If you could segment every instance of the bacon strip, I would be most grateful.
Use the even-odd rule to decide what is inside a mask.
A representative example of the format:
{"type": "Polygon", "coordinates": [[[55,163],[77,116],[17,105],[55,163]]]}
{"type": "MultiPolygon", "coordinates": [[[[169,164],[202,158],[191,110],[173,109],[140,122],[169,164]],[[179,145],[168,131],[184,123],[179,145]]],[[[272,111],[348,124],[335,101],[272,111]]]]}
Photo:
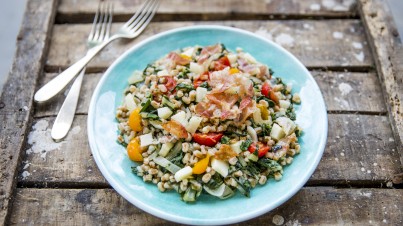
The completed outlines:
{"type": "Polygon", "coordinates": [[[175,52],[171,52],[167,57],[167,58],[172,60],[175,66],[176,65],[186,65],[190,63],[190,60],[188,59],[186,59],[182,57],[178,54],[175,52]]]}

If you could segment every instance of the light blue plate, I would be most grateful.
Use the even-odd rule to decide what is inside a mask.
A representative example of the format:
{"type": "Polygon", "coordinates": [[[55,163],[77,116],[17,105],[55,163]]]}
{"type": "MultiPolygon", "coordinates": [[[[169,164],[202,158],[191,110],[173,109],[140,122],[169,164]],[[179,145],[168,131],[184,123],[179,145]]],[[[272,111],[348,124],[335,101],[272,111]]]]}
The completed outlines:
{"type": "Polygon", "coordinates": [[[88,138],[93,155],[100,170],[112,187],[127,200],[139,208],[151,214],[164,219],[180,223],[204,225],[209,224],[230,224],[250,219],[263,214],[279,206],[293,196],[308,180],[317,166],[324,150],[327,136],[327,115],[324,101],[318,86],[306,68],[292,55],[281,47],[252,33],[242,30],[229,27],[217,26],[191,26],[172,30],[158,34],[134,46],[116,60],[103,76],[95,90],[91,102],[88,115],[88,138]],[[297,155],[290,166],[285,167],[283,178],[279,183],[271,179],[266,185],[257,187],[252,190],[250,199],[239,194],[227,200],[221,200],[203,194],[195,204],[187,204],[181,201],[177,192],[169,192],[161,193],[154,184],[144,183],[141,178],[132,174],[131,169],[135,164],[128,159],[125,149],[116,142],[117,134],[117,122],[115,118],[115,110],[122,103],[123,91],[128,85],[127,80],[134,70],[143,70],[147,64],[156,60],[173,50],[189,46],[200,45],[211,45],[217,43],[222,43],[233,52],[237,46],[252,54],[256,59],[272,68],[277,76],[281,77],[288,84],[292,84],[294,92],[299,92],[303,104],[296,106],[297,122],[305,131],[300,139],[301,153],[297,155]]]}

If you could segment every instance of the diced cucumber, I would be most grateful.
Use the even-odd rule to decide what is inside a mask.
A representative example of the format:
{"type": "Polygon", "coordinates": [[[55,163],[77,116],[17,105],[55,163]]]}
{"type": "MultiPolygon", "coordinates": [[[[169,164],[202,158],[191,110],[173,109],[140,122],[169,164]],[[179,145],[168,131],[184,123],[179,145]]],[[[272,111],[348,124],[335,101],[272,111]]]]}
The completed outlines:
{"type": "Polygon", "coordinates": [[[192,57],[192,56],[194,52],[194,48],[192,47],[190,48],[189,48],[183,52],[182,53],[181,55],[186,55],[184,56],[192,57]]]}
{"type": "Polygon", "coordinates": [[[125,103],[126,108],[131,112],[135,109],[137,108],[137,104],[135,103],[134,98],[132,93],[128,93],[125,97],[124,101],[125,103]]]}
{"type": "Polygon", "coordinates": [[[158,115],[160,118],[165,119],[169,118],[172,114],[173,113],[171,109],[168,107],[161,107],[163,108],[159,108],[157,109],[158,115]]]}
{"type": "Polygon", "coordinates": [[[204,68],[203,66],[198,64],[194,62],[190,62],[189,68],[190,72],[192,72],[198,75],[203,73],[204,72],[204,68]]]}
{"type": "Polygon", "coordinates": [[[250,54],[248,53],[244,53],[243,56],[249,63],[256,64],[257,62],[255,58],[250,54]]]}
{"type": "Polygon", "coordinates": [[[134,71],[132,75],[128,78],[128,82],[129,84],[133,84],[143,81],[144,79],[143,75],[141,71],[134,71]]]}
{"type": "Polygon", "coordinates": [[[140,146],[143,147],[147,146],[154,143],[154,139],[152,135],[152,133],[148,133],[148,134],[141,135],[140,138],[140,146]]]}
{"type": "Polygon", "coordinates": [[[221,199],[225,199],[231,197],[234,193],[232,189],[224,183],[217,188],[216,189],[212,189],[206,186],[203,186],[204,190],[211,195],[218,197],[221,199]]]}
{"type": "Polygon", "coordinates": [[[211,167],[217,172],[225,178],[228,175],[229,165],[227,162],[213,158],[212,157],[211,163],[211,167]]]}
{"type": "Polygon", "coordinates": [[[190,166],[186,166],[175,173],[174,177],[177,182],[179,182],[191,176],[192,174],[192,168],[190,166]]]}
{"type": "Polygon", "coordinates": [[[168,71],[165,69],[162,70],[158,72],[157,71],[157,76],[169,76],[170,75],[168,71]]]}
{"type": "Polygon", "coordinates": [[[255,155],[255,154],[251,154],[247,156],[248,159],[254,162],[257,162],[258,160],[258,156],[255,155]]]}
{"type": "Polygon", "coordinates": [[[272,127],[272,129],[270,134],[271,138],[277,141],[284,137],[285,137],[286,134],[285,133],[283,129],[278,124],[274,123],[272,127]]]}
{"type": "Polygon", "coordinates": [[[289,108],[290,104],[290,102],[286,100],[279,100],[279,102],[280,108],[287,109],[289,108]]]}
{"type": "Polygon", "coordinates": [[[258,142],[258,139],[255,129],[250,126],[247,126],[247,131],[253,142],[258,142]]]}
{"type": "Polygon", "coordinates": [[[158,129],[162,129],[161,130],[163,129],[162,124],[162,123],[163,122],[159,121],[154,120],[156,121],[150,120],[149,123],[154,127],[158,129]]]}
{"type": "Polygon", "coordinates": [[[280,126],[281,126],[284,131],[286,135],[289,135],[294,132],[296,128],[296,124],[290,119],[287,117],[280,117],[275,120],[280,126]]]}
{"type": "Polygon", "coordinates": [[[227,57],[230,62],[230,64],[233,64],[237,62],[237,55],[232,53],[231,53],[227,55],[227,57]]]}
{"type": "Polygon", "coordinates": [[[169,100],[167,97],[163,96],[162,99],[162,103],[163,105],[168,107],[172,109],[175,109],[175,105],[171,102],[169,100]]]}
{"type": "Polygon", "coordinates": [[[196,102],[200,102],[203,101],[203,100],[207,94],[208,90],[207,89],[202,87],[198,87],[196,90],[196,102]]]}
{"type": "Polygon", "coordinates": [[[202,118],[197,116],[192,116],[189,121],[189,122],[186,127],[186,129],[189,133],[194,134],[202,121],[202,118]]]}
{"type": "Polygon", "coordinates": [[[238,154],[242,152],[242,149],[241,151],[240,147],[242,143],[242,141],[239,141],[235,143],[230,145],[233,151],[237,153],[238,154]]]}
{"type": "Polygon", "coordinates": [[[165,168],[172,173],[174,173],[178,172],[181,168],[171,162],[165,158],[160,156],[156,156],[158,157],[153,158],[153,161],[157,164],[165,168]]]}
{"type": "Polygon", "coordinates": [[[186,128],[186,127],[188,123],[187,119],[186,118],[186,113],[183,111],[179,111],[170,118],[178,122],[183,126],[186,128]]]}
{"type": "Polygon", "coordinates": [[[174,145],[174,143],[169,142],[167,143],[162,144],[161,148],[159,152],[159,155],[163,156],[164,158],[172,148],[174,145]]]}

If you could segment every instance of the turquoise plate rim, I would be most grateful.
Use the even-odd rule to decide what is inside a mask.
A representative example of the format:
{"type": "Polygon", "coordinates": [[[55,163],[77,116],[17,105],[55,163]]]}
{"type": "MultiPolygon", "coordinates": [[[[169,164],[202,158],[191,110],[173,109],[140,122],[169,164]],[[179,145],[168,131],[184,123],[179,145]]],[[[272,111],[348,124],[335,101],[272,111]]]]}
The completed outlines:
{"type": "MultiPolygon", "coordinates": [[[[299,191],[308,180],[313,173],[319,163],[324,151],[326,143],[328,130],[328,123],[326,107],[323,97],[317,84],[312,76],[302,63],[290,53],[282,47],[271,41],[245,30],[231,27],[216,25],[197,25],[195,26],[178,28],[166,31],[153,36],[142,41],[130,48],[117,59],[112,64],[103,75],[94,91],[89,107],[87,123],[88,138],[91,151],[98,167],[105,178],[118,193],[131,203],[141,209],[155,216],[171,221],[179,223],[187,224],[208,225],[212,224],[216,225],[236,223],[250,219],[261,215],[279,206],[289,199],[299,191]],[[305,76],[315,95],[316,113],[321,123],[318,128],[321,132],[318,136],[317,147],[316,151],[311,158],[312,161],[310,165],[306,166],[305,171],[301,177],[297,177],[295,184],[273,203],[257,207],[251,210],[247,210],[244,214],[229,217],[225,216],[215,219],[201,218],[195,219],[190,216],[183,216],[179,214],[168,213],[156,206],[149,205],[141,201],[113,176],[110,168],[107,167],[101,155],[101,151],[97,145],[105,141],[95,138],[95,123],[97,102],[100,97],[102,87],[115,68],[131,54],[142,46],[150,43],[163,37],[168,37],[184,31],[196,31],[204,30],[231,32],[248,36],[252,39],[257,39],[264,42],[280,51],[292,60],[305,76]]],[[[115,142],[116,137],[112,137],[109,142],[115,142]]],[[[166,194],[160,194],[155,197],[162,197],[166,194]]],[[[297,109],[297,123],[299,112],[297,109]]],[[[177,202],[181,202],[178,197],[177,202]]],[[[248,203],[248,198],[244,200],[248,203]]]]}

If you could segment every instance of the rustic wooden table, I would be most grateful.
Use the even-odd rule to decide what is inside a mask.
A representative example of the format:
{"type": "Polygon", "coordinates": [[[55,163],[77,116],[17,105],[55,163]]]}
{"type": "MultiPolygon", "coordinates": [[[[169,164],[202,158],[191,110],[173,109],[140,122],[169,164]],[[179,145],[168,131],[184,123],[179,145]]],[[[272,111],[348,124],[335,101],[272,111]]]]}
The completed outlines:
{"type": "MultiPolygon", "coordinates": [[[[0,224],[47,224],[52,225],[61,224],[74,225],[123,224],[152,225],[169,223],[146,213],[127,202],[113,190],[100,173],[91,155],[87,140],[86,125],[88,106],[92,92],[103,72],[117,57],[134,44],[162,31],[195,24],[217,24],[237,27],[253,32],[278,43],[298,57],[312,73],[323,93],[327,106],[329,122],[329,133],[325,152],[317,169],[306,185],[294,197],[278,208],[262,216],[241,224],[248,225],[279,224],[278,219],[284,219],[284,225],[317,224],[403,225],[403,215],[402,165],[403,159],[402,145],[403,131],[402,107],[403,93],[403,47],[383,0],[313,0],[299,1],[271,0],[259,1],[237,0],[206,1],[182,0],[164,0],[154,20],[140,37],[130,42],[115,41],[89,64],[72,130],[62,142],[54,143],[50,137],[50,128],[65,96],[61,94],[53,101],[41,106],[33,103],[33,93],[45,83],[84,54],[86,37],[97,6],[97,0],[29,0],[17,43],[17,50],[14,63],[0,100],[0,164],[0,224]]],[[[140,0],[115,0],[115,29],[128,19],[140,4],[140,0]]]]}

